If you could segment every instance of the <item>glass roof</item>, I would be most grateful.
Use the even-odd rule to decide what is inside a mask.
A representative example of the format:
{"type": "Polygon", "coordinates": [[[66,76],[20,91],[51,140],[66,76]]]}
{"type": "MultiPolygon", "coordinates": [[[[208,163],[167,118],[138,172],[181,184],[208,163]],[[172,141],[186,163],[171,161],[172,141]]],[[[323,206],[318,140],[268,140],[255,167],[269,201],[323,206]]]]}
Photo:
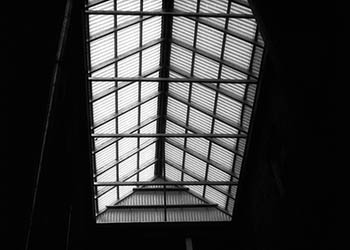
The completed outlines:
{"type": "Polygon", "coordinates": [[[211,204],[216,204],[218,209],[227,215],[232,216],[237,185],[244,157],[264,49],[264,44],[251,10],[247,1],[213,0],[178,0],[170,1],[152,0],[87,0],[85,13],[86,21],[87,73],[90,92],[91,156],[94,171],[95,211],[98,217],[112,206],[131,196],[137,188],[150,186],[147,182],[160,179],[187,188],[189,193],[211,204]],[[125,182],[133,183],[125,186],[125,182]]]}

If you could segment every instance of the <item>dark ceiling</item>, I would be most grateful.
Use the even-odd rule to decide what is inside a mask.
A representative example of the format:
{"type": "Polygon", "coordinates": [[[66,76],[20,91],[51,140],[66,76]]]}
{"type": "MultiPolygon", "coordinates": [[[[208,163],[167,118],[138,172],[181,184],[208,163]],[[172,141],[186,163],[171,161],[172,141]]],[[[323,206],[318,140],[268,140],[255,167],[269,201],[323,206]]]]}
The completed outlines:
{"type": "MultiPolygon", "coordinates": [[[[84,104],[84,89],[79,85],[83,80],[83,50],[79,23],[81,19],[77,9],[73,9],[73,26],[70,34],[61,81],[57,97],[58,103],[49,144],[50,149],[40,185],[38,212],[35,217],[32,249],[64,249],[69,207],[73,203],[71,249],[113,249],[128,243],[128,249],[184,249],[184,237],[189,233],[193,238],[195,249],[327,249],[337,243],[330,238],[335,236],[337,196],[332,180],[336,179],[339,173],[336,167],[338,156],[335,137],[337,133],[339,112],[338,95],[339,85],[334,79],[339,73],[334,70],[336,63],[333,58],[335,54],[333,43],[337,38],[337,32],[332,25],[329,7],[304,1],[274,1],[251,0],[260,21],[269,51],[264,74],[246,170],[243,174],[237,205],[236,218],[233,223],[224,227],[202,227],[193,234],[179,225],[179,228],[93,228],[87,221],[89,213],[86,208],[91,204],[88,198],[89,174],[87,170],[84,104]]],[[[38,165],[49,91],[65,1],[28,1],[22,5],[4,7],[6,14],[4,19],[5,33],[0,40],[5,40],[5,62],[4,79],[1,84],[3,120],[5,140],[1,167],[6,170],[1,177],[7,181],[2,189],[5,195],[2,223],[6,235],[10,232],[13,249],[23,249],[30,213],[35,173],[38,165]]]]}

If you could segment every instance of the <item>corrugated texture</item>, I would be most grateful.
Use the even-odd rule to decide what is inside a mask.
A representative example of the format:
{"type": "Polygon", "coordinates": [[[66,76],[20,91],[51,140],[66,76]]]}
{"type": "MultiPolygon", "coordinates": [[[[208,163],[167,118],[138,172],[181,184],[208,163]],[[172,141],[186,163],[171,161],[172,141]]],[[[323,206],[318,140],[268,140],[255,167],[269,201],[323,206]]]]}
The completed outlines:
{"type": "Polygon", "coordinates": [[[148,72],[147,71],[158,67],[160,62],[160,43],[142,51],[142,73],[148,72]]]}
{"type": "Polygon", "coordinates": [[[201,179],[203,179],[205,178],[205,174],[207,163],[203,161],[198,158],[193,156],[190,154],[186,153],[185,158],[185,166],[184,164],[185,169],[192,173],[196,176],[201,179]]]}
{"type": "Polygon", "coordinates": [[[189,0],[175,0],[174,3],[174,8],[177,10],[191,12],[196,12],[197,6],[197,1],[189,0]]]}
{"type": "Polygon", "coordinates": [[[129,129],[137,125],[138,123],[138,110],[139,109],[135,108],[118,117],[118,131],[119,133],[123,133],[129,129]]]}
{"type": "Polygon", "coordinates": [[[224,65],[222,65],[221,78],[224,79],[240,80],[244,80],[247,79],[247,75],[236,70],[228,66],[224,65]]]}
{"type": "Polygon", "coordinates": [[[118,100],[118,110],[120,110],[129,106],[135,103],[137,103],[138,99],[137,98],[137,94],[139,90],[139,86],[137,82],[130,84],[127,86],[119,90],[118,90],[117,94],[118,100]]]}
{"type": "Polygon", "coordinates": [[[168,99],[167,114],[170,117],[172,117],[180,121],[181,122],[186,123],[187,113],[187,106],[178,101],[173,98],[169,97],[168,99]]]}
{"type": "Polygon", "coordinates": [[[142,22],[143,27],[142,36],[142,43],[143,45],[149,42],[157,39],[161,37],[161,24],[162,26],[161,17],[153,17],[142,22]]]}
{"type": "Polygon", "coordinates": [[[143,0],[143,10],[146,11],[152,11],[161,10],[162,8],[162,0],[143,0]]]}
{"type": "Polygon", "coordinates": [[[206,158],[208,155],[209,144],[209,140],[208,140],[204,138],[187,138],[187,145],[186,143],[187,148],[192,150],[206,158]]]}
{"type": "Polygon", "coordinates": [[[97,199],[98,211],[99,213],[105,210],[106,208],[106,206],[113,205],[117,200],[117,195],[116,188],[114,188],[112,189],[101,196],[97,199]]]}
{"type": "Polygon", "coordinates": [[[234,172],[237,177],[241,176],[240,175],[241,168],[243,160],[241,156],[236,155],[236,159],[234,172]]]}
{"type": "Polygon", "coordinates": [[[242,106],[243,105],[238,102],[224,95],[220,94],[219,93],[217,104],[217,111],[216,109],[217,114],[229,120],[233,123],[235,123],[239,124],[240,120],[242,106]]]}
{"type": "MultiPolygon", "coordinates": [[[[157,123],[157,121],[155,121],[151,123],[140,129],[140,133],[156,133],[157,123]]],[[[149,140],[149,138],[140,138],[140,143],[143,144],[145,142],[149,140]]]]}
{"type": "Polygon", "coordinates": [[[223,32],[217,30],[206,25],[198,23],[197,37],[196,46],[197,48],[207,52],[216,57],[220,58],[223,42],[223,32]]]}
{"type": "Polygon", "coordinates": [[[115,113],[115,94],[113,93],[93,103],[94,123],[96,123],[100,121],[100,120],[109,116],[110,115],[115,113]]]}
{"type": "Polygon", "coordinates": [[[158,87],[159,83],[157,82],[141,82],[141,99],[149,96],[153,94],[158,92],[158,87]]]}
{"type": "Polygon", "coordinates": [[[212,117],[211,117],[196,109],[192,108],[190,108],[189,121],[189,125],[194,127],[204,133],[210,133],[211,131],[212,117]]]}
{"type": "Polygon", "coordinates": [[[128,209],[108,209],[106,212],[97,217],[97,223],[120,223],[143,222],[164,222],[164,210],[162,209],[140,209],[136,210],[128,209]]]}
{"type": "Polygon", "coordinates": [[[96,168],[97,170],[107,164],[116,159],[116,150],[115,143],[98,152],[95,155],[96,168]]]}
{"type": "MultiPolygon", "coordinates": [[[[237,134],[238,132],[238,130],[216,119],[215,122],[214,129],[214,133],[221,134],[237,134]]],[[[216,138],[215,141],[220,142],[218,143],[222,144],[231,149],[235,149],[234,148],[236,144],[236,138],[216,138]]]]}
{"type": "MultiPolygon", "coordinates": [[[[224,0],[201,0],[200,5],[200,12],[211,13],[227,13],[227,11],[228,1],[224,0]]],[[[204,18],[207,20],[221,26],[222,28],[225,24],[225,19],[223,18],[204,18]]]]}
{"type": "Polygon", "coordinates": [[[174,38],[187,44],[191,46],[193,45],[194,36],[195,22],[195,21],[185,17],[175,17],[177,16],[173,17],[173,29],[172,38],[174,38]]]}
{"type": "Polygon", "coordinates": [[[114,27],[114,17],[110,15],[89,15],[89,33],[90,37],[98,34],[110,29],[114,27]]]}
{"type": "MultiPolygon", "coordinates": [[[[118,0],[117,3],[117,10],[126,11],[136,11],[140,10],[140,1],[134,1],[122,0],[118,0]]],[[[118,25],[119,25],[133,19],[138,18],[134,16],[121,15],[117,15],[117,21],[118,25]]]]}
{"type": "Polygon", "coordinates": [[[211,201],[217,203],[220,207],[225,208],[225,207],[227,196],[217,190],[209,186],[207,186],[205,194],[205,198],[206,198],[211,201]]]}
{"type": "Polygon", "coordinates": [[[251,115],[252,113],[252,108],[248,107],[245,107],[243,114],[243,127],[246,128],[247,131],[249,128],[251,115]]]}
{"type": "Polygon", "coordinates": [[[174,66],[179,69],[183,71],[188,74],[192,73],[191,72],[192,56],[192,52],[189,50],[179,46],[175,44],[172,44],[171,47],[171,53],[170,62],[170,66],[174,66]]]}
{"type": "Polygon", "coordinates": [[[117,48],[118,56],[119,56],[129,51],[138,47],[139,47],[140,29],[140,24],[138,23],[131,26],[124,28],[117,32],[117,48]]]}
{"type": "Polygon", "coordinates": [[[141,111],[140,109],[141,115],[141,122],[142,122],[152,117],[157,114],[158,100],[158,98],[153,98],[153,99],[141,105],[141,111]]]}
{"type": "Polygon", "coordinates": [[[180,171],[177,169],[173,167],[168,164],[165,164],[165,167],[166,179],[176,181],[181,181],[181,171],[180,171]]]}
{"type": "MultiPolygon", "coordinates": [[[[111,120],[111,121],[104,124],[100,126],[94,130],[94,133],[100,134],[107,133],[115,133],[116,131],[116,125],[115,120],[111,120]]],[[[99,147],[102,144],[111,139],[109,138],[94,138],[95,148],[99,147]]]]}
{"type": "Polygon", "coordinates": [[[214,107],[215,103],[215,95],[216,95],[215,91],[197,83],[198,84],[193,84],[192,88],[191,99],[191,103],[198,105],[203,108],[210,112],[213,112],[214,107]]]}
{"type": "Polygon", "coordinates": [[[176,96],[181,96],[183,98],[187,100],[189,96],[189,83],[185,82],[177,83],[170,82],[169,85],[168,93],[178,95],[176,96]]]}
{"type": "Polygon", "coordinates": [[[263,56],[263,48],[257,47],[255,52],[254,57],[252,68],[253,74],[257,77],[258,77],[260,72],[260,68],[263,56]]]}
{"type": "MultiPolygon", "coordinates": [[[[182,127],[168,120],[166,122],[166,133],[176,134],[185,133],[185,128],[182,127]]],[[[184,138],[169,138],[168,140],[177,142],[178,143],[181,145],[183,145],[184,141],[184,138]]]]}
{"type": "Polygon", "coordinates": [[[126,177],[131,173],[137,169],[137,156],[136,154],[132,156],[120,163],[118,165],[119,170],[118,173],[119,180],[123,180],[126,177]]]}
{"type": "MultiPolygon", "coordinates": [[[[230,175],[212,166],[211,165],[208,169],[208,175],[207,179],[210,181],[230,181],[230,175]]],[[[222,191],[226,193],[229,189],[229,186],[225,185],[220,185],[222,186],[214,186],[216,187],[222,191]]]]}
{"type": "Polygon", "coordinates": [[[182,164],[183,155],[183,151],[168,143],[165,143],[165,160],[168,161],[168,160],[177,164],[181,166],[182,164]]]}
{"type": "Polygon", "coordinates": [[[124,155],[128,155],[129,152],[137,148],[137,138],[123,138],[118,141],[118,149],[119,159],[122,159],[126,156],[124,155]]]}
{"type": "Polygon", "coordinates": [[[139,181],[149,181],[153,179],[154,177],[154,170],[155,166],[153,163],[152,165],[148,167],[139,173],[139,181]]]}
{"type": "Polygon", "coordinates": [[[194,75],[195,77],[204,78],[216,78],[218,77],[219,63],[213,60],[198,54],[196,54],[195,57],[194,71],[194,75]]]}
{"type": "Polygon", "coordinates": [[[118,77],[135,77],[139,75],[139,53],[137,53],[133,55],[119,61],[118,62],[117,64],[118,68],[118,77]]]}
{"type": "MultiPolygon", "coordinates": [[[[185,185],[186,188],[187,186],[190,190],[191,191],[198,195],[202,196],[204,188],[204,186],[197,185],[193,186],[189,185],[185,185]]],[[[186,174],[184,174],[184,179],[182,180],[187,181],[198,181],[198,180],[186,174]]]]}
{"type": "Polygon", "coordinates": [[[224,59],[247,70],[249,69],[250,64],[253,45],[235,37],[230,35],[227,35],[226,40],[226,44],[224,56],[224,59]]]}
{"type": "Polygon", "coordinates": [[[232,169],[233,165],[233,163],[234,153],[231,152],[213,142],[210,154],[210,159],[218,163],[225,169],[229,171],[232,169]]]}
{"type": "MultiPolygon", "coordinates": [[[[88,8],[90,10],[113,10],[114,4],[114,0],[107,0],[109,1],[104,1],[101,3],[100,3],[88,8]]],[[[92,4],[97,1],[95,0],[88,0],[89,5],[90,4],[92,4]]]]}
{"type": "Polygon", "coordinates": [[[141,165],[147,162],[147,161],[155,159],[155,143],[154,143],[149,146],[141,151],[140,150],[139,157],[140,157],[139,164],[141,165]]]}
{"type": "MultiPolygon", "coordinates": [[[[108,66],[107,66],[101,69],[96,71],[91,74],[92,77],[114,77],[115,75],[115,64],[113,64],[108,66]]],[[[93,94],[95,94],[94,92],[93,94]]]]}
{"type": "Polygon", "coordinates": [[[93,41],[90,44],[90,57],[91,67],[93,68],[100,64],[105,62],[111,59],[113,59],[115,54],[114,49],[115,42],[114,41],[114,34],[109,34],[111,35],[108,35],[93,41]]]}

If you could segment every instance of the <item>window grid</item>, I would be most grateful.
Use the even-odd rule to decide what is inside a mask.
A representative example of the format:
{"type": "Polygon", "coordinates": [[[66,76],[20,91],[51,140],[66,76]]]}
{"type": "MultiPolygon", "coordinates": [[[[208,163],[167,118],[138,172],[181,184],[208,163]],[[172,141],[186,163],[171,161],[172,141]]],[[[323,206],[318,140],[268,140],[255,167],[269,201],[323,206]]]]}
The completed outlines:
{"type": "MultiPolygon", "coordinates": [[[[142,129],[154,121],[158,123],[158,119],[165,119],[165,133],[174,133],[181,130],[185,134],[214,134],[218,131],[232,131],[237,134],[247,136],[255,98],[255,84],[259,79],[264,44],[254,19],[237,17],[189,16],[177,16],[159,21],[161,17],[145,15],[106,15],[102,13],[88,13],[92,10],[119,11],[161,11],[162,0],[140,0],[136,1],[116,0],[97,1],[87,0],[86,26],[87,30],[87,65],[90,88],[89,101],[91,132],[99,134],[109,133],[114,128],[114,133],[141,134],[145,131],[155,134],[164,130],[156,126],[149,130],[142,129]],[[247,82],[227,84],[202,82],[155,82],[168,85],[165,99],[159,91],[150,92],[144,87],[147,83],[140,80],[131,82],[122,80],[123,77],[151,77],[149,76],[200,79],[214,79],[247,80],[247,82]],[[166,26],[164,20],[170,20],[170,25],[173,35],[169,48],[165,47],[167,37],[160,37],[166,26]],[[170,55],[169,65],[161,65],[165,55],[168,48],[170,55]],[[183,119],[178,116],[178,105],[184,106],[183,119]],[[106,78],[106,81],[93,81],[94,77],[106,78]],[[158,108],[151,105],[153,101],[158,102],[158,108]],[[164,113],[158,111],[166,106],[164,113]],[[163,74],[165,68],[169,72],[163,74]],[[158,116],[166,113],[166,117],[158,116]],[[154,63],[158,59],[158,65],[154,63]]],[[[205,138],[201,140],[189,137],[177,138],[154,138],[150,140],[136,136],[134,144],[120,144],[128,138],[118,137],[91,138],[91,144],[94,174],[94,182],[109,181],[143,181],[149,176],[151,181],[150,169],[162,168],[163,178],[181,182],[191,180],[201,181],[204,185],[187,185],[189,190],[198,194],[199,190],[203,199],[219,204],[218,209],[232,216],[236,186],[228,185],[211,185],[210,181],[220,180],[230,182],[237,181],[245,151],[246,138],[205,138]],[[179,164],[175,165],[170,159],[170,153],[153,153],[145,158],[142,152],[152,152],[151,147],[160,143],[174,146],[182,155],[179,164]],[[115,149],[115,159],[105,162],[103,166],[96,162],[96,155],[115,149]],[[165,172],[166,165],[178,170],[179,174],[165,172]],[[115,178],[100,179],[108,172],[114,173],[115,178]],[[120,164],[130,162],[121,175],[120,164]],[[128,154],[121,155],[122,146],[128,154]],[[228,160],[218,162],[221,156],[228,160]]],[[[172,0],[176,11],[208,12],[228,14],[252,14],[248,3],[240,1],[172,0]]],[[[112,205],[120,202],[132,192],[134,186],[108,186],[102,187],[94,185],[96,216],[106,211],[106,204],[112,205]]],[[[105,153],[107,158],[112,154],[105,153]]]]}

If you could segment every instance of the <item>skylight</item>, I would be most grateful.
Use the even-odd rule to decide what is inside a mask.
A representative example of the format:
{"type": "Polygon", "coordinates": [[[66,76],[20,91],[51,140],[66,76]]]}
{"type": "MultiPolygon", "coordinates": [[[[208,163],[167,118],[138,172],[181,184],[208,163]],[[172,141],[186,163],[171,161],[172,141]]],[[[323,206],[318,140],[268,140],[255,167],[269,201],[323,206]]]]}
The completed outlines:
{"type": "Polygon", "coordinates": [[[87,73],[90,90],[91,158],[94,172],[95,210],[98,223],[131,222],[203,221],[229,221],[232,216],[238,180],[243,162],[263,53],[263,42],[247,1],[191,0],[162,1],[158,0],[89,0],[86,5],[87,73]],[[195,220],[190,214],[194,212],[198,215],[195,220]]]}

